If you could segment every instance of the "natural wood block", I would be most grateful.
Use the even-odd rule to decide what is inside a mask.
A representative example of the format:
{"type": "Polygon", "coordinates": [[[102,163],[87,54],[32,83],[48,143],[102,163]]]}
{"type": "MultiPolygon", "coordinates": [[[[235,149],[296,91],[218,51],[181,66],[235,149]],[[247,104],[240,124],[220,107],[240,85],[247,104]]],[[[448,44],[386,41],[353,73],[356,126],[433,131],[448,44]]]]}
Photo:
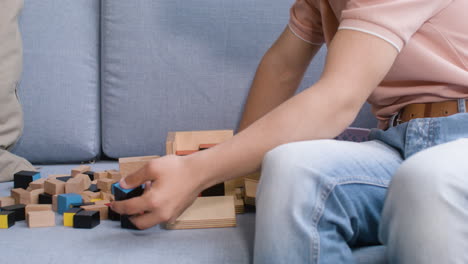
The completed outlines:
{"type": "Polygon", "coordinates": [[[84,174],[80,174],[76,175],[73,179],[74,180],[77,178],[81,178],[82,180],[82,187],[83,191],[88,189],[90,187],[91,183],[91,181],[88,175],[84,174]]]}
{"type": "Polygon", "coordinates": [[[81,195],[82,197],[83,203],[90,203],[91,202],[91,198],[88,196],[82,193],[81,195]]]}
{"type": "Polygon", "coordinates": [[[27,223],[30,228],[43,227],[50,227],[55,226],[55,213],[52,211],[33,211],[28,213],[28,219],[27,223]]]}
{"type": "Polygon", "coordinates": [[[101,196],[100,192],[93,192],[89,191],[85,191],[81,194],[83,194],[87,196],[91,199],[96,199],[101,198],[101,196]]]}
{"type": "Polygon", "coordinates": [[[0,197],[0,207],[8,206],[16,204],[15,203],[15,199],[13,197],[9,196],[7,197],[0,197]]]}
{"type": "Polygon", "coordinates": [[[100,213],[100,220],[107,220],[108,218],[108,206],[107,206],[103,204],[94,204],[96,205],[91,205],[83,206],[79,207],[87,211],[99,211],[100,213]]]}
{"type": "Polygon", "coordinates": [[[245,186],[245,190],[244,203],[250,205],[255,206],[256,191],[257,191],[258,180],[257,180],[250,178],[245,178],[244,181],[245,186]]]}
{"type": "Polygon", "coordinates": [[[235,208],[236,214],[243,214],[245,212],[245,208],[243,199],[238,199],[240,198],[235,197],[235,208]]]}
{"type": "Polygon", "coordinates": [[[256,172],[245,176],[236,178],[225,182],[224,184],[225,186],[225,195],[228,196],[234,196],[235,194],[235,189],[237,188],[244,187],[244,180],[245,178],[254,179],[258,180],[260,177],[260,172],[256,172]]]}
{"type": "Polygon", "coordinates": [[[32,190],[39,189],[44,189],[44,184],[47,179],[45,178],[41,178],[37,180],[30,183],[29,186],[30,188],[31,186],[32,190]]]}
{"type": "Polygon", "coordinates": [[[103,199],[95,201],[95,204],[98,205],[105,205],[110,203],[112,201],[108,200],[104,200],[103,199]]]}
{"type": "Polygon", "coordinates": [[[91,167],[87,165],[81,165],[77,167],[76,166],[73,170],[72,168],[71,175],[72,177],[76,177],[75,176],[84,172],[92,170],[91,169],[91,167]]]}
{"type": "Polygon", "coordinates": [[[119,171],[115,170],[109,170],[107,171],[108,173],[108,178],[113,180],[114,183],[120,181],[120,180],[122,177],[121,173],[119,171]]]}
{"type": "Polygon", "coordinates": [[[66,183],[62,181],[52,178],[53,179],[49,179],[44,182],[44,192],[49,194],[52,195],[56,195],[65,193],[65,187],[66,183]]]}
{"type": "Polygon", "coordinates": [[[54,195],[52,197],[52,210],[55,212],[59,211],[58,210],[58,194],[54,195]]]}
{"type": "Polygon", "coordinates": [[[115,201],[115,199],[114,195],[110,194],[112,193],[105,192],[101,192],[101,198],[102,200],[115,201]]]}
{"type": "Polygon", "coordinates": [[[44,189],[37,189],[30,191],[30,200],[31,204],[38,204],[39,202],[39,195],[43,193],[44,193],[44,189]]]}
{"type": "Polygon", "coordinates": [[[133,157],[119,158],[119,166],[120,174],[121,174],[123,178],[135,172],[146,165],[148,162],[154,159],[159,158],[159,156],[141,156],[139,157],[133,157]]]}
{"type": "Polygon", "coordinates": [[[165,228],[172,229],[183,229],[202,228],[225,227],[229,227],[236,226],[236,221],[234,201],[234,196],[212,196],[210,197],[198,197],[192,205],[188,208],[172,223],[167,223],[165,228]]]}
{"type": "Polygon", "coordinates": [[[76,177],[67,181],[65,185],[65,193],[74,193],[78,194],[83,192],[84,191],[83,187],[84,183],[84,181],[82,177],[76,177]]]}
{"type": "Polygon", "coordinates": [[[62,177],[71,176],[67,174],[50,174],[52,175],[48,175],[47,180],[51,179],[55,179],[59,177],[62,177]]]}
{"type": "Polygon", "coordinates": [[[114,182],[114,180],[110,179],[99,179],[97,183],[97,187],[103,192],[111,193],[111,189],[112,185],[114,182]]]}
{"type": "Polygon", "coordinates": [[[101,171],[99,172],[95,172],[94,175],[95,180],[108,178],[108,172],[106,171],[101,171]]]}
{"type": "Polygon", "coordinates": [[[50,204],[30,204],[25,207],[26,222],[27,220],[28,222],[28,214],[29,212],[38,211],[52,211],[52,205],[50,204]]]}
{"type": "Polygon", "coordinates": [[[15,204],[22,204],[26,205],[31,203],[31,197],[30,192],[29,192],[26,190],[21,188],[11,189],[11,198],[12,196],[15,200],[15,204]]]}
{"type": "Polygon", "coordinates": [[[200,144],[218,144],[232,138],[233,134],[233,130],[208,130],[204,131],[187,131],[169,132],[166,141],[166,155],[175,154],[179,150],[198,150],[200,144]]]}

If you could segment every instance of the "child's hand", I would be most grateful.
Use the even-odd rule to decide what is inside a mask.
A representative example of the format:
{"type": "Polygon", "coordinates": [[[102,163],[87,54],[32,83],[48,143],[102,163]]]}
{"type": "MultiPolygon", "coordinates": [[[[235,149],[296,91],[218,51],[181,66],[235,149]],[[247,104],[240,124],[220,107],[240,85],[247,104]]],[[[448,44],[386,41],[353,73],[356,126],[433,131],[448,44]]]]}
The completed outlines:
{"type": "Polygon", "coordinates": [[[152,160],[145,166],[138,171],[121,180],[120,185],[124,188],[133,188],[150,181],[152,184],[146,184],[146,188],[145,192],[142,196],[123,201],[116,201],[111,204],[111,208],[119,214],[134,215],[130,219],[137,228],[141,229],[145,229],[161,223],[174,221],[185,209],[191,205],[202,190],[202,171],[197,169],[190,161],[189,157],[181,157],[171,155],[152,160]]]}

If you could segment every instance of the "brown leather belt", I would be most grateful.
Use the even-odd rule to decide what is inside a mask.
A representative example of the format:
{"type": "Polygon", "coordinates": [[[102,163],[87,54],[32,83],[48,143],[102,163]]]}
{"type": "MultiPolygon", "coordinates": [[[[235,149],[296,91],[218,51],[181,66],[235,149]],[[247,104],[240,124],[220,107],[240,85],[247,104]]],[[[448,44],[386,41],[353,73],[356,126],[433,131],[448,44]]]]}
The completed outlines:
{"type": "MultiPolygon", "coordinates": [[[[407,122],[412,119],[419,118],[436,117],[440,117],[449,116],[454,114],[459,113],[458,108],[458,100],[452,100],[450,101],[439,102],[433,103],[425,103],[411,104],[406,106],[401,110],[399,115],[396,119],[396,123],[399,124],[407,122]]],[[[465,100],[465,105],[468,110],[467,100],[465,100]]]]}

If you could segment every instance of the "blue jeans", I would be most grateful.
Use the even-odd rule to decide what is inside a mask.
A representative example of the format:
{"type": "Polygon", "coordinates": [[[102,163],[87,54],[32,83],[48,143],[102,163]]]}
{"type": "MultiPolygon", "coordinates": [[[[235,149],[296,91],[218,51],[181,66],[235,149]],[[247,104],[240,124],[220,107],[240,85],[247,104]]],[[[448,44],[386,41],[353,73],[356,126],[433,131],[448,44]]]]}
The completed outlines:
{"type": "Polygon", "coordinates": [[[257,194],[257,212],[254,257],[254,263],[344,263],[348,264],[355,263],[351,248],[383,244],[387,245],[387,255],[389,263],[425,264],[430,263],[468,263],[468,139],[462,139],[468,137],[468,114],[461,113],[447,117],[416,119],[386,130],[372,130],[369,142],[358,143],[332,140],[319,140],[291,143],[277,147],[266,154],[262,166],[262,174],[257,194]]]}

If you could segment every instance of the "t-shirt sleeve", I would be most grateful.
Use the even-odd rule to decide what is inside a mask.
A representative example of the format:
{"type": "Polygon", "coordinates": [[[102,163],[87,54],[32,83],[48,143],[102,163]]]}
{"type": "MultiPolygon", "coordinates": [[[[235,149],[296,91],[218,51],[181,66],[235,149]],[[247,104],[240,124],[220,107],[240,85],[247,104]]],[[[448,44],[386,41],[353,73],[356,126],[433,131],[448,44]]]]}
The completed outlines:
{"type": "Polygon", "coordinates": [[[290,10],[290,16],[289,27],[296,36],[309,43],[319,45],[323,44],[324,41],[322,25],[320,12],[316,6],[313,6],[313,4],[306,0],[296,0],[290,10]]]}
{"type": "Polygon", "coordinates": [[[412,36],[423,24],[450,4],[454,0],[347,0],[346,5],[341,14],[339,29],[348,29],[355,30],[371,34],[381,38],[394,46],[399,52],[412,36]]]}

